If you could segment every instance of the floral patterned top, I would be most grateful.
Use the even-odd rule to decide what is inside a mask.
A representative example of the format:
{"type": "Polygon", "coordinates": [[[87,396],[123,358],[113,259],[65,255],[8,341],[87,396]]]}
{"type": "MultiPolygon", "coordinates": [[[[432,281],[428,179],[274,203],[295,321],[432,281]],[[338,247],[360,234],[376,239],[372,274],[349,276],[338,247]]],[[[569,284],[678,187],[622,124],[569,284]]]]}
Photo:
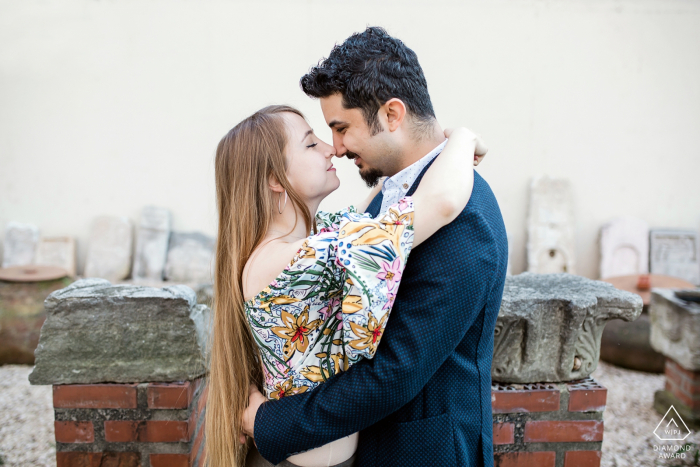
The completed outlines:
{"type": "Polygon", "coordinates": [[[290,263],[272,283],[252,299],[245,302],[245,312],[260,350],[265,378],[263,391],[270,400],[311,390],[335,374],[345,370],[360,359],[373,357],[384,331],[413,241],[413,204],[410,197],[404,197],[376,219],[367,214],[359,214],[353,207],[334,213],[319,212],[316,217],[320,232],[308,237],[290,263]]]}

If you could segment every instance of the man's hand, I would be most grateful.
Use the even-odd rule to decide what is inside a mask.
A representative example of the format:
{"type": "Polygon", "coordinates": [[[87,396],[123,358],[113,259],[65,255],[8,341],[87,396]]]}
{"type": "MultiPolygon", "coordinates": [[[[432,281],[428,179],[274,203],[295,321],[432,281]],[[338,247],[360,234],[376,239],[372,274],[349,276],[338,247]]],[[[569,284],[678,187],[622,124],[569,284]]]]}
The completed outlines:
{"type": "Polygon", "coordinates": [[[255,385],[251,384],[249,392],[249,403],[243,415],[242,425],[244,433],[241,433],[239,439],[242,444],[245,444],[247,435],[254,439],[254,428],[256,415],[259,408],[267,399],[261,394],[255,385]]]}
{"type": "MultiPolygon", "coordinates": [[[[474,157],[474,166],[478,166],[481,162],[488,151],[488,148],[480,136],[480,135],[473,133],[476,137],[476,141],[474,157]]],[[[453,128],[449,128],[444,130],[445,137],[448,138],[455,129],[453,128]]]]}

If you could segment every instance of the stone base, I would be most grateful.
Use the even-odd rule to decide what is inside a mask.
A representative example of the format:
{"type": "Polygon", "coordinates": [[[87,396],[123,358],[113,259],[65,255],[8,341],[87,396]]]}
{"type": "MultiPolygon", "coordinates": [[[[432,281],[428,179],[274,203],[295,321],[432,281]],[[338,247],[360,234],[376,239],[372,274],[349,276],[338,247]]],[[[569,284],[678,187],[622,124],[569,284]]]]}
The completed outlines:
{"type": "Polygon", "coordinates": [[[606,402],[607,390],[590,377],[582,380],[565,383],[515,384],[493,383],[492,388],[492,400],[494,431],[494,466],[499,467],[535,466],[542,467],[599,467],[603,435],[603,413],[606,402]]]}
{"type": "Polygon", "coordinates": [[[199,467],[203,465],[204,417],[207,392],[203,378],[191,381],[172,383],[53,385],[57,467],[95,466],[144,467],[199,467]]]}
{"type": "Polygon", "coordinates": [[[700,371],[691,371],[684,368],[669,357],[666,361],[665,370],[666,381],[665,390],[657,391],[654,398],[654,406],[657,411],[663,415],[672,404],[680,416],[690,429],[696,430],[700,430],[700,371]]]}

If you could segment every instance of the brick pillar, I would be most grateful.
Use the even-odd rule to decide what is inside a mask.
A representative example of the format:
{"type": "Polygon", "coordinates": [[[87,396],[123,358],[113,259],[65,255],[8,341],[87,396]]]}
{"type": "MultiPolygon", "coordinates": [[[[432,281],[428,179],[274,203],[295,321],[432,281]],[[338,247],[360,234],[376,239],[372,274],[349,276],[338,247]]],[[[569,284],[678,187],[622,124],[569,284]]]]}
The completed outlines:
{"type": "Polygon", "coordinates": [[[654,406],[659,413],[665,414],[672,404],[689,429],[700,430],[700,371],[692,371],[684,368],[673,359],[667,357],[665,367],[665,389],[655,393],[654,406]]]}
{"type": "Polygon", "coordinates": [[[57,467],[198,467],[203,465],[203,425],[207,392],[203,377],[191,381],[171,383],[107,384],[85,384],[53,385],[57,458],[57,467]]]}
{"type": "Polygon", "coordinates": [[[603,412],[606,404],[607,390],[590,377],[586,379],[565,383],[510,384],[498,383],[492,384],[492,399],[494,430],[494,462],[496,467],[599,467],[603,434],[603,412]]]}

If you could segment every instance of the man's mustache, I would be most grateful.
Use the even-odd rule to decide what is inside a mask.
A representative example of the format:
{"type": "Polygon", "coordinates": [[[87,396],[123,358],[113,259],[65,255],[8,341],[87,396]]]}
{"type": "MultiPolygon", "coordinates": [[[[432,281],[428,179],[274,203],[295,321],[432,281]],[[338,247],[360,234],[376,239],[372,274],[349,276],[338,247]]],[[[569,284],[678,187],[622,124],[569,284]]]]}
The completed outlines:
{"type": "Polygon", "coordinates": [[[350,151],[348,151],[342,156],[346,157],[351,160],[356,158],[360,156],[350,151]]]}

